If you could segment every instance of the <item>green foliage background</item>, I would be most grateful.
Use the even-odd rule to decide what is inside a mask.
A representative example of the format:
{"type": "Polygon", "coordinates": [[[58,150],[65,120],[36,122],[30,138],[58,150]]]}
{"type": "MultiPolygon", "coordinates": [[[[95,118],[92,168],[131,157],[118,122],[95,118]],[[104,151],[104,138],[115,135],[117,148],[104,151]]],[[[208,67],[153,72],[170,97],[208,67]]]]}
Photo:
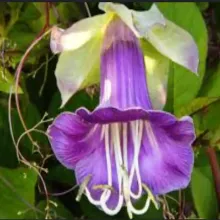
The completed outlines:
{"type": "MultiPolygon", "coordinates": [[[[74,22],[88,16],[85,4],[72,2],[64,3],[28,2],[24,3],[14,2],[0,2],[0,9],[0,155],[0,218],[11,219],[65,218],[70,219],[128,219],[127,215],[124,209],[115,217],[109,217],[88,202],[84,195],[79,203],[75,201],[77,189],[62,195],[56,193],[62,193],[75,185],[74,173],[60,165],[52,153],[47,139],[43,133],[32,131],[31,135],[34,141],[30,141],[26,134],[20,141],[19,150],[27,161],[18,161],[16,149],[13,142],[10,131],[8,104],[10,91],[15,82],[15,73],[19,63],[28,48],[44,27],[47,16],[46,9],[49,13],[49,25],[59,24],[63,28],[69,27],[74,22]],[[49,195],[45,195],[43,179],[49,195]]],[[[213,163],[213,155],[216,155],[218,164],[220,159],[220,61],[220,3],[212,3],[203,2],[199,3],[158,3],[158,7],[166,17],[191,33],[198,45],[200,57],[199,78],[178,65],[171,62],[169,73],[168,97],[165,109],[179,117],[183,115],[191,115],[195,122],[197,138],[193,146],[195,153],[195,165],[190,186],[182,192],[173,192],[163,198],[163,204],[158,212],[152,205],[147,213],[133,219],[159,219],[173,217],[183,219],[201,218],[214,219],[219,218],[218,197],[215,188],[216,177],[211,170],[213,163]]],[[[60,109],[61,99],[56,84],[54,73],[58,56],[51,53],[49,46],[49,35],[46,35],[33,49],[26,59],[22,69],[18,93],[21,111],[28,129],[39,123],[46,112],[48,113],[48,118],[54,117],[64,110],[73,111],[79,107],[84,106],[91,110],[97,105],[99,95],[95,87],[80,91],[72,97],[64,109],[60,109]]],[[[11,96],[11,121],[14,137],[16,141],[24,132],[15,103],[15,95],[11,96]]],[[[137,10],[149,9],[151,3],[141,2],[125,3],[130,8],[137,10]]],[[[98,2],[89,2],[88,6],[92,15],[101,13],[97,7],[98,2]]],[[[41,124],[37,129],[45,132],[49,122],[41,124]]],[[[143,203],[141,198],[138,205],[143,203]]]]}

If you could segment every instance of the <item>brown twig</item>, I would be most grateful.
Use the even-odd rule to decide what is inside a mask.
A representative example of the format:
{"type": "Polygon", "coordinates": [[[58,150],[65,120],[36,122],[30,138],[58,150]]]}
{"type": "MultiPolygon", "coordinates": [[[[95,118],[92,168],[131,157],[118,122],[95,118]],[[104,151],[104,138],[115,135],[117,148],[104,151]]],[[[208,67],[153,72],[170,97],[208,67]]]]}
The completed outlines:
{"type": "Polygon", "coordinates": [[[207,147],[206,151],[207,157],[208,155],[210,165],[211,167],[213,178],[214,181],[216,194],[218,203],[219,210],[220,212],[220,169],[217,158],[215,150],[213,147],[207,147]]]}

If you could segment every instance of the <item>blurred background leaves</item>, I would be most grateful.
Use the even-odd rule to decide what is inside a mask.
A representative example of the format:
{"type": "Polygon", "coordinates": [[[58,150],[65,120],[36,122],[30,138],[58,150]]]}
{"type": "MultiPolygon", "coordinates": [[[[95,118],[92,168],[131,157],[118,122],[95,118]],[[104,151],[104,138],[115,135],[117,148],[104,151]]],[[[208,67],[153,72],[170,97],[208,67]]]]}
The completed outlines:
{"type": "MultiPolygon", "coordinates": [[[[0,152],[0,218],[22,219],[26,218],[37,219],[47,218],[76,219],[127,219],[127,212],[123,209],[116,217],[110,217],[106,215],[96,207],[90,204],[84,195],[79,203],[75,201],[77,188],[68,193],[62,193],[76,185],[74,173],[60,165],[58,161],[53,157],[47,138],[44,134],[37,132],[32,132],[32,136],[40,148],[39,149],[25,136],[21,141],[19,148],[22,154],[31,164],[36,164],[47,186],[49,201],[46,197],[41,180],[33,168],[26,166],[18,161],[14,144],[11,137],[8,119],[8,101],[10,89],[14,84],[14,77],[16,68],[25,52],[44,27],[48,9],[49,15],[49,25],[57,24],[64,28],[81,19],[88,16],[85,4],[76,2],[55,2],[51,3],[39,2],[0,2],[0,121],[0,133],[1,137],[0,152]]],[[[162,198],[161,207],[157,212],[153,206],[144,216],[135,216],[135,219],[154,219],[169,218],[190,219],[200,218],[215,219],[219,218],[218,198],[215,185],[216,179],[212,171],[209,147],[215,152],[219,164],[220,155],[220,73],[220,4],[204,2],[192,3],[156,3],[167,18],[190,32],[198,45],[200,58],[199,77],[196,76],[177,64],[169,63],[168,97],[165,109],[179,117],[187,114],[193,117],[196,129],[197,139],[194,144],[195,156],[195,165],[190,186],[181,192],[173,192],[162,198]]],[[[91,110],[95,108],[98,102],[99,92],[96,86],[81,90],[72,97],[64,108],[60,109],[61,98],[57,88],[54,73],[58,56],[51,53],[49,46],[49,34],[36,45],[27,58],[22,70],[19,91],[19,98],[21,109],[26,125],[30,129],[40,121],[47,111],[48,118],[55,117],[63,110],[73,111],[82,105],[91,110]]],[[[15,140],[24,132],[15,104],[15,98],[13,94],[12,98],[11,119],[15,140]]],[[[137,10],[144,10],[149,8],[152,3],[146,2],[130,2],[125,4],[130,8],[137,10]]],[[[97,7],[98,2],[89,2],[88,6],[92,15],[101,13],[97,7]]],[[[37,129],[43,131],[47,130],[48,122],[41,124],[37,129]]],[[[141,198],[137,205],[142,205],[145,198],[141,198]]]]}

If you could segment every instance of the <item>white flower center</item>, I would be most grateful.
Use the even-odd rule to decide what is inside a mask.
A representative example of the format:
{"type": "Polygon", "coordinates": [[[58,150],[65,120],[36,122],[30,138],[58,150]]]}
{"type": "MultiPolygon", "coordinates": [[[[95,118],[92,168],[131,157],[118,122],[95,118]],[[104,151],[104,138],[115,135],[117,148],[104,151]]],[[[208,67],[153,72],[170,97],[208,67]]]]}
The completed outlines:
{"type": "MultiPolygon", "coordinates": [[[[141,179],[138,159],[141,146],[144,128],[145,128],[147,133],[151,136],[150,143],[151,141],[154,146],[156,141],[150,124],[141,120],[137,120],[132,122],[126,123],[114,123],[107,125],[103,125],[101,139],[104,139],[105,144],[105,148],[107,169],[107,175],[108,181],[107,185],[103,186],[102,189],[103,191],[100,200],[94,200],[90,194],[89,190],[86,187],[86,194],[90,202],[101,207],[106,214],[110,215],[114,215],[118,213],[121,209],[124,203],[126,204],[129,217],[132,218],[133,213],[139,215],[144,214],[148,209],[150,204],[150,200],[154,200],[153,196],[150,192],[146,185],[143,186],[141,179]],[[112,193],[115,193],[113,189],[112,172],[112,163],[115,163],[116,167],[118,186],[118,199],[117,204],[112,210],[108,207],[107,203],[112,193]],[[143,192],[143,189],[147,191],[148,197],[144,206],[142,209],[137,209],[132,205],[131,198],[136,200],[140,198],[143,192]],[[130,165],[130,169],[129,171],[128,154],[128,132],[129,126],[131,129],[131,135],[133,143],[133,160],[130,165]],[[138,186],[138,190],[136,194],[131,190],[133,181],[137,181],[138,186]],[[115,157],[110,157],[113,153],[115,157]],[[115,161],[114,161],[110,158],[115,158],[115,161]],[[136,180],[133,179],[136,177],[136,180]]],[[[97,188],[101,188],[99,185],[97,188]]]]}

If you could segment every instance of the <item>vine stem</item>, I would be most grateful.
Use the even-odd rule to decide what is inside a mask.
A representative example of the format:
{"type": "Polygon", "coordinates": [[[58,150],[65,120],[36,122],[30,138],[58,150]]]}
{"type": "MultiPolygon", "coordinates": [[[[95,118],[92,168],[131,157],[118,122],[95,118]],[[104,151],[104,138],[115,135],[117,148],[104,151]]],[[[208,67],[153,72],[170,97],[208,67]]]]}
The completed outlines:
{"type": "MultiPolygon", "coordinates": [[[[29,47],[27,49],[22,57],[20,62],[16,70],[15,75],[15,102],[19,118],[23,127],[25,131],[25,132],[33,145],[36,145],[27,127],[22,114],[19,101],[18,91],[21,74],[24,64],[28,57],[30,53],[37,43],[45,37],[51,30],[49,23],[50,16],[49,11],[49,6],[50,6],[48,2],[45,2],[45,22],[44,26],[37,36],[36,37],[31,43],[29,47]]],[[[21,154],[20,152],[17,152],[18,155],[17,156],[22,158],[25,165],[26,164],[27,166],[31,166],[39,176],[41,180],[45,191],[47,203],[47,207],[49,207],[49,198],[46,186],[44,181],[40,173],[37,168],[33,167],[21,154]]],[[[9,108],[10,109],[11,105],[9,108]]],[[[48,214],[48,209],[47,212],[48,214]]]]}
{"type": "Polygon", "coordinates": [[[84,2],[84,5],[86,9],[86,11],[88,15],[88,17],[91,17],[92,16],[90,11],[89,6],[87,2],[84,2]]]}
{"type": "MultiPolygon", "coordinates": [[[[25,52],[16,70],[15,75],[16,79],[15,84],[15,100],[16,106],[18,113],[19,118],[26,133],[28,130],[28,129],[25,123],[23,116],[21,112],[19,100],[18,96],[18,92],[19,84],[21,73],[23,66],[29,55],[31,51],[38,42],[46,35],[52,30],[50,29],[49,28],[49,4],[47,1],[45,4],[46,19],[45,17],[45,24],[43,28],[37,36],[32,42],[25,52]]],[[[31,142],[34,143],[34,141],[30,133],[27,133],[28,136],[31,142]]]]}
{"type": "Polygon", "coordinates": [[[218,203],[219,210],[220,212],[220,168],[219,166],[217,157],[215,149],[212,147],[207,147],[206,152],[206,153],[208,157],[212,172],[213,178],[214,181],[216,194],[218,203]]]}

